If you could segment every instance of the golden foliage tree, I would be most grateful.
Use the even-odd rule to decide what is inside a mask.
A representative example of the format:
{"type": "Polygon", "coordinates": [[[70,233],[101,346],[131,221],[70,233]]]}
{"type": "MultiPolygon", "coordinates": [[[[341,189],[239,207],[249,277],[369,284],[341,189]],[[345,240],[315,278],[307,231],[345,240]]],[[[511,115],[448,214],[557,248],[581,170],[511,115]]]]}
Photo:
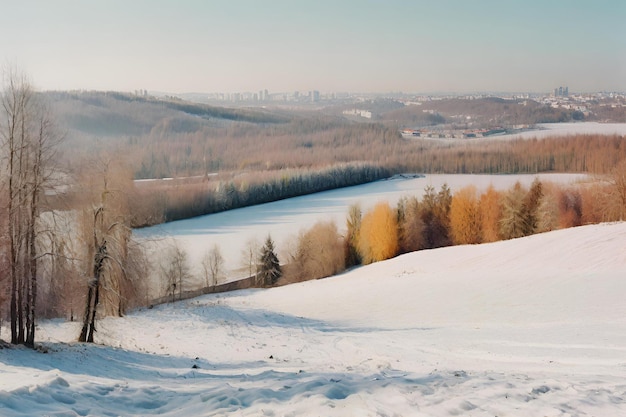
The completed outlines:
{"type": "Polygon", "coordinates": [[[473,186],[467,186],[455,193],[452,198],[450,210],[450,226],[451,236],[454,244],[474,244],[481,243],[482,239],[481,220],[481,213],[477,196],[476,188],[473,186]]]}
{"type": "Polygon", "coordinates": [[[481,225],[483,242],[494,242],[501,239],[500,232],[500,220],[502,216],[501,195],[491,184],[486,192],[481,195],[479,205],[481,216],[481,225]]]}
{"type": "Polygon", "coordinates": [[[391,208],[388,203],[381,202],[365,215],[362,220],[360,233],[358,241],[358,248],[364,264],[367,264],[391,258],[397,254],[399,249],[398,240],[398,227],[396,213],[391,208]]]}

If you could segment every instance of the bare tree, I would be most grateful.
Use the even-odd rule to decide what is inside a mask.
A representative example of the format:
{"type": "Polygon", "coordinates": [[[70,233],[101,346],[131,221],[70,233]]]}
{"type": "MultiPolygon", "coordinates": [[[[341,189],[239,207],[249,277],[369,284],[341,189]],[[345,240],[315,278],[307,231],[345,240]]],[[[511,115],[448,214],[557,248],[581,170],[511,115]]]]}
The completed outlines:
{"type": "Polygon", "coordinates": [[[176,296],[178,293],[178,299],[182,299],[183,288],[186,283],[191,277],[190,269],[188,263],[188,259],[187,252],[178,245],[175,242],[168,250],[161,265],[161,269],[164,280],[166,295],[170,297],[172,302],[176,301],[176,296]]]}
{"type": "Polygon", "coordinates": [[[130,177],[120,165],[117,158],[102,156],[90,164],[91,169],[85,175],[85,188],[82,193],[86,199],[82,222],[83,239],[86,256],[84,270],[88,280],[88,287],[82,329],[78,341],[93,342],[96,319],[100,306],[104,315],[123,315],[127,306],[129,294],[134,284],[128,272],[130,259],[129,249],[131,241],[130,216],[128,212],[127,199],[130,177]]]}
{"type": "Polygon", "coordinates": [[[215,286],[218,282],[220,277],[223,272],[224,260],[218,245],[216,243],[212,248],[205,253],[201,262],[205,280],[206,287],[215,286]]]}
{"type": "Polygon", "coordinates": [[[242,252],[242,265],[248,272],[248,277],[256,276],[258,272],[258,261],[260,254],[260,246],[259,241],[253,238],[248,239],[242,252]]]}
{"type": "Polygon", "coordinates": [[[42,197],[52,175],[56,148],[61,138],[57,131],[46,107],[35,93],[26,76],[13,69],[6,69],[4,73],[4,88],[0,99],[1,113],[0,137],[5,160],[3,176],[4,187],[6,194],[6,212],[10,287],[11,342],[15,344],[23,344],[34,347],[37,291],[38,283],[38,268],[43,255],[38,244],[39,232],[39,221],[42,210],[42,197]]]}

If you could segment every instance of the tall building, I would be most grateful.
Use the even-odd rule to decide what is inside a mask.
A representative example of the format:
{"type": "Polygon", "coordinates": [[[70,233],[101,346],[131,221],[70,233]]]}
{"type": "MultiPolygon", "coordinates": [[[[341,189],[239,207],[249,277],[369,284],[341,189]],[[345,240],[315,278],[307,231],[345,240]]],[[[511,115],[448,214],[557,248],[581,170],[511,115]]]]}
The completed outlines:
{"type": "Polygon", "coordinates": [[[557,97],[567,97],[569,94],[567,85],[566,87],[564,87],[560,86],[560,87],[554,89],[554,96],[557,97]]]}

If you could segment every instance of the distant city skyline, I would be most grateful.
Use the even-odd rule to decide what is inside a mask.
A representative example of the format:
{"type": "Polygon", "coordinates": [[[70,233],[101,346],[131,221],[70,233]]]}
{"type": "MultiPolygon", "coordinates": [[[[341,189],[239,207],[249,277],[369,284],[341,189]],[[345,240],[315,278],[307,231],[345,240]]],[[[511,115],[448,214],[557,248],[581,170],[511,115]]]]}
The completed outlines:
{"type": "Polygon", "coordinates": [[[175,93],[320,91],[325,92],[383,92],[398,91],[420,93],[445,92],[465,93],[486,91],[550,92],[559,86],[569,86],[570,92],[626,91],[626,2],[620,0],[482,1],[333,0],[215,0],[211,1],[117,0],[85,2],[76,0],[24,0],[19,2],[0,0],[0,57],[6,65],[15,65],[29,75],[37,88],[44,90],[143,90],[175,93]]]}

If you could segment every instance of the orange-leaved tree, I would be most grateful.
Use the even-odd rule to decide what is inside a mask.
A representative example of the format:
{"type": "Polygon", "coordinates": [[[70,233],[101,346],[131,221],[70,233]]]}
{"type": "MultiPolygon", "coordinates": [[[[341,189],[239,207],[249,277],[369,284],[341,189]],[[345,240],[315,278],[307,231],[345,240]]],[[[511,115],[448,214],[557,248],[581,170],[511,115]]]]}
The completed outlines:
{"type": "Polygon", "coordinates": [[[358,248],[364,264],[385,260],[397,255],[399,249],[398,240],[398,227],[396,214],[389,205],[388,203],[382,202],[376,205],[372,210],[366,213],[362,220],[358,242],[358,248]]]}
{"type": "Polygon", "coordinates": [[[450,226],[451,236],[454,244],[476,244],[482,242],[481,214],[475,186],[467,186],[458,191],[453,195],[450,208],[450,226]]]}
{"type": "Polygon", "coordinates": [[[490,185],[486,192],[481,195],[480,200],[481,224],[483,242],[494,242],[501,239],[500,230],[500,220],[502,216],[501,194],[491,185],[490,185]]]}

